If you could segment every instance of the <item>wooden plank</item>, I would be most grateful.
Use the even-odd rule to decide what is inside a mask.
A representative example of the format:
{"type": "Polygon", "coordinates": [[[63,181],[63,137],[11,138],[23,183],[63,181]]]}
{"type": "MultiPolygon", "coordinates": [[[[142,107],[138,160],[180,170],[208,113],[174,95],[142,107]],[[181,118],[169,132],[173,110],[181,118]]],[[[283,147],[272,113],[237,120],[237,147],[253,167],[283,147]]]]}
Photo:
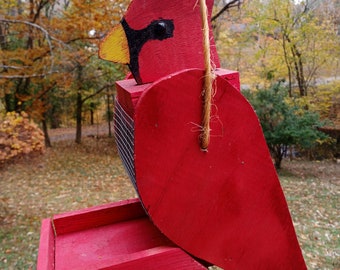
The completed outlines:
{"type": "MultiPolygon", "coordinates": [[[[116,81],[117,98],[120,104],[128,115],[132,118],[134,117],[135,107],[140,97],[146,89],[150,87],[150,84],[137,85],[134,79],[124,79],[126,80],[116,81]]],[[[216,76],[220,76],[222,78],[226,80],[240,92],[240,86],[239,73],[236,71],[219,68],[217,68],[214,72],[216,76]]],[[[132,77],[129,74],[128,77],[132,77]]]]}
{"type": "Polygon", "coordinates": [[[241,91],[240,87],[240,83],[239,72],[236,71],[219,68],[214,71],[214,73],[215,75],[228,81],[228,83],[232,85],[233,87],[239,91],[241,91]]]}
{"type": "Polygon", "coordinates": [[[186,70],[155,82],[142,95],[137,105],[135,113],[135,166],[137,187],[142,201],[154,223],[165,235],[179,246],[194,256],[205,260],[226,269],[306,269],[287,205],[256,114],[246,99],[226,80],[217,76],[214,86],[214,92],[211,123],[211,140],[207,152],[201,151],[199,141],[202,110],[202,90],[203,70],[186,70]]]}
{"type": "Polygon", "coordinates": [[[40,237],[38,256],[37,265],[37,270],[54,270],[54,265],[55,261],[54,259],[55,243],[55,239],[51,219],[44,219],[42,222],[40,237]]]}
{"type": "Polygon", "coordinates": [[[129,269],[206,269],[203,265],[176,246],[168,239],[154,226],[146,215],[138,199],[135,199],[56,215],[55,218],[58,235],[54,236],[51,218],[42,221],[37,270],[63,270],[129,269]],[[67,225],[71,227],[67,230],[63,227],[67,225]],[[79,222],[78,226],[74,225],[79,222]]]}
{"type": "Polygon", "coordinates": [[[139,199],[133,199],[131,200],[121,201],[99,206],[89,208],[82,210],[76,211],[55,215],[53,218],[53,222],[57,236],[68,233],[75,232],[92,228],[102,226],[147,216],[146,215],[145,212],[140,203],[139,199]]]}
{"type": "Polygon", "coordinates": [[[138,253],[131,256],[129,261],[124,261],[116,265],[100,269],[103,270],[133,270],[140,269],[157,270],[161,269],[174,270],[182,269],[180,270],[202,270],[207,268],[195,260],[179,248],[175,247],[158,247],[153,249],[142,251],[138,253]]]}
{"type": "MultiPolygon", "coordinates": [[[[150,221],[148,217],[131,220],[81,231],[61,235],[56,238],[56,270],[65,270],[70,269],[74,270],[93,269],[99,269],[115,265],[119,265],[126,262],[134,261],[138,265],[138,260],[144,257],[152,254],[156,249],[160,255],[163,247],[167,250],[175,245],[163,235],[150,221]]],[[[166,256],[162,259],[166,260],[166,256]]]]}
{"type": "Polygon", "coordinates": [[[139,98],[144,91],[149,85],[150,84],[136,85],[135,79],[125,79],[127,80],[116,81],[117,98],[120,104],[128,115],[132,118],[133,118],[135,109],[134,109],[137,102],[139,98]]]}

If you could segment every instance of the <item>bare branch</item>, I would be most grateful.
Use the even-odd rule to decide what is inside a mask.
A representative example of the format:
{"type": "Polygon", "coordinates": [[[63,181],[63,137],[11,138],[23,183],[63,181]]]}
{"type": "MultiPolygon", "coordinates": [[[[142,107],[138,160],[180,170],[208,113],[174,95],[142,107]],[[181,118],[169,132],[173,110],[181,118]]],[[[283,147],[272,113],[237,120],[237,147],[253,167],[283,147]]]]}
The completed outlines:
{"type": "Polygon", "coordinates": [[[48,76],[49,75],[54,74],[59,72],[46,72],[48,73],[39,74],[23,75],[0,75],[0,79],[21,79],[38,78],[43,78],[48,76]]]}
{"type": "Polygon", "coordinates": [[[240,7],[242,0],[234,0],[228,3],[215,15],[211,18],[211,21],[215,21],[218,17],[222,15],[225,11],[230,9],[234,7],[240,7]]]}
{"type": "Polygon", "coordinates": [[[107,84],[105,85],[101,88],[99,89],[94,93],[82,99],[83,104],[86,100],[87,100],[97,95],[107,88],[107,87],[111,87],[115,85],[113,84],[107,84]]]}
{"type": "Polygon", "coordinates": [[[19,66],[14,66],[0,65],[0,68],[4,69],[8,69],[21,70],[25,68],[32,68],[28,66],[24,66],[18,67],[19,66]]]}

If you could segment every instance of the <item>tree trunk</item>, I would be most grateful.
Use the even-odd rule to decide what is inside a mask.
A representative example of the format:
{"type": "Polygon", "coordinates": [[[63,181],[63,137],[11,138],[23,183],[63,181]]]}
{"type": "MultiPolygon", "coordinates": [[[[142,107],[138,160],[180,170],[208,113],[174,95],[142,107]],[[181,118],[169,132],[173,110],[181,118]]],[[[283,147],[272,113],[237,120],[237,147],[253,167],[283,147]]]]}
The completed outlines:
{"type": "Polygon", "coordinates": [[[273,156],[274,160],[274,165],[277,171],[281,169],[281,165],[283,157],[283,152],[280,145],[275,145],[270,147],[269,147],[273,156]]]}
{"type": "MultiPolygon", "coordinates": [[[[297,81],[299,90],[300,96],[307,96],[307,89],[306,80],[304,76],[304,70],[301,52],[298,49],[296,45],[291,40],[288,34],[284,32],[284,41],[288,42],[290,46],[290,50],[292,54],[292,60],[295,71],[295,77],[297,81]]],[[[287,67],[289,66],[288,64],[287,67]]]]}
{"type": "Polygon", "coordinates": [[[47,125],[46,119],[43,119],[42,121],[42,125],[45,141],[45,146],[48,147],[52,147],[52,145],[49,137],[47,125]]]}
{"type": "Polygon", "coordinates": [[[83,105],[81,92],[82,91],[78,90],[77,97],[76,114],[76,137],[75,141],[76,143],[81,144],[82,128],[82,103],[83,105]]]}
{"type": "Polygon", "coordinates": [[[294,44],[291,48],[292,53],[294,61],[295,73],[296,79],[298,83],[298,86],[300,94],[301,97],[306,96],[307,96],[306,82],[304,76],[303,63],[301,54],[298,50],[294,44]]]}
{"type": "Polygon", "coordinates": [[[5,94],[5,98],[4,96],[5,102],[5,106],[6,112],[10,112],[15,111],[16,103],[16,101],[14,96],[11,92],[10,94],[5,94]]]}
{"type": "Polygon", "coordinates": [[[94,125],[94,110],[92,109],[90,109],[90,125],[94,125]]]}
{"type": "Polygon", "coordinates": [[[51,129],[55,129],[60,128],[61,120],[59,119],[59,115],[55,113],[56,114],[52,113],[52,117],[48,117],[50,118],[51,129]]]}
{"type": "Polygon", "coordinates": [[[288,58],[287,48],[286,43],[286,39],[284,35],[283,37],[283,42],[282,46],[283,46],[284,55],[285,63],[287,68],[289,81],[288,88],[289,97],[292,97],[292,76],[291,65],[288,58]]]}
{"type": "Polygon", "coordinates": [[[82,106],[84,101],[82,99],[81,87],[82,67],[80,64],[78,64],[77,69],[77,82],[78,86],[76,106],[76,136],[75,141],[77,144],[81,144],[82,128],[82,106]]]}

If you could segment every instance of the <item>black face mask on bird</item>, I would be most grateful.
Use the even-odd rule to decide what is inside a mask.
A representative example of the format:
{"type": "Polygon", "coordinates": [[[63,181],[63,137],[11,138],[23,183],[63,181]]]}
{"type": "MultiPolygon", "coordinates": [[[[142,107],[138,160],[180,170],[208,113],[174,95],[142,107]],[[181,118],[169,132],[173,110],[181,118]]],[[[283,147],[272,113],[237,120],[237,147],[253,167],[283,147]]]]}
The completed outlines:
{"type": "Polygon", "coordinates": [[[152,21],[145,29],[135,30],[130,27],[124,18],[119,25],[113,29],[111,33],[107,36],[105,41],[102,44],[100,50],[100,57],[106,60],[123,63],[128,65],[137,83],[142,84],[143,83],[140,77],[139,66],[139,55],[142,48],[148,41],[155,40],[161,41],[173,37],[174,29],[174,24],[172,19],[161,19],[152,21]]]}
{"type": "Polygon", "coordinates": [[[138,84],[142,84],[142,81],[140,77],[139,68],[139,54],[141,50],[145,43],[152,40],[157,40],[161,41],[173,37],[174,28],[174,24],[172,20],[167,20],[163,19],[152,21],[146,28],[139,30],[135,30],[129,27],[129,26],[124,18],[121,23],[124,29],[129,47],[130,61],[128,65],[135,79],[138,84]]]}

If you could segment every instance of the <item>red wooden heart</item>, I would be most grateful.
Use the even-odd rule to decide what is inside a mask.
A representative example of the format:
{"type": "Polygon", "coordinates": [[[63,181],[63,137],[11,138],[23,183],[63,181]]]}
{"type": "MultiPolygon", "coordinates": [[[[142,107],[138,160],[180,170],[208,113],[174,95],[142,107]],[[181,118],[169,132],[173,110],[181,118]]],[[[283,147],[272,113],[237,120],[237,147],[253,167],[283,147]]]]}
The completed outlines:
{"type": "Polygon", "coordinates": [[[259,122],[252,108],[242,95],[225,80],[218,76],[215,82],[215,91],[211,124],[211,139],[207,153],[200,150],[199,141],[202,106],[201,98],[203,71],[195,69],[177,73],[152,84],[150,88],[144,92],[137,105],[135,115],[135,167],[138,191],[145,208],[156,226],[169,238],[192,255],[227,269],[306,269],[285,199],[264,139],[259,122]]]}

